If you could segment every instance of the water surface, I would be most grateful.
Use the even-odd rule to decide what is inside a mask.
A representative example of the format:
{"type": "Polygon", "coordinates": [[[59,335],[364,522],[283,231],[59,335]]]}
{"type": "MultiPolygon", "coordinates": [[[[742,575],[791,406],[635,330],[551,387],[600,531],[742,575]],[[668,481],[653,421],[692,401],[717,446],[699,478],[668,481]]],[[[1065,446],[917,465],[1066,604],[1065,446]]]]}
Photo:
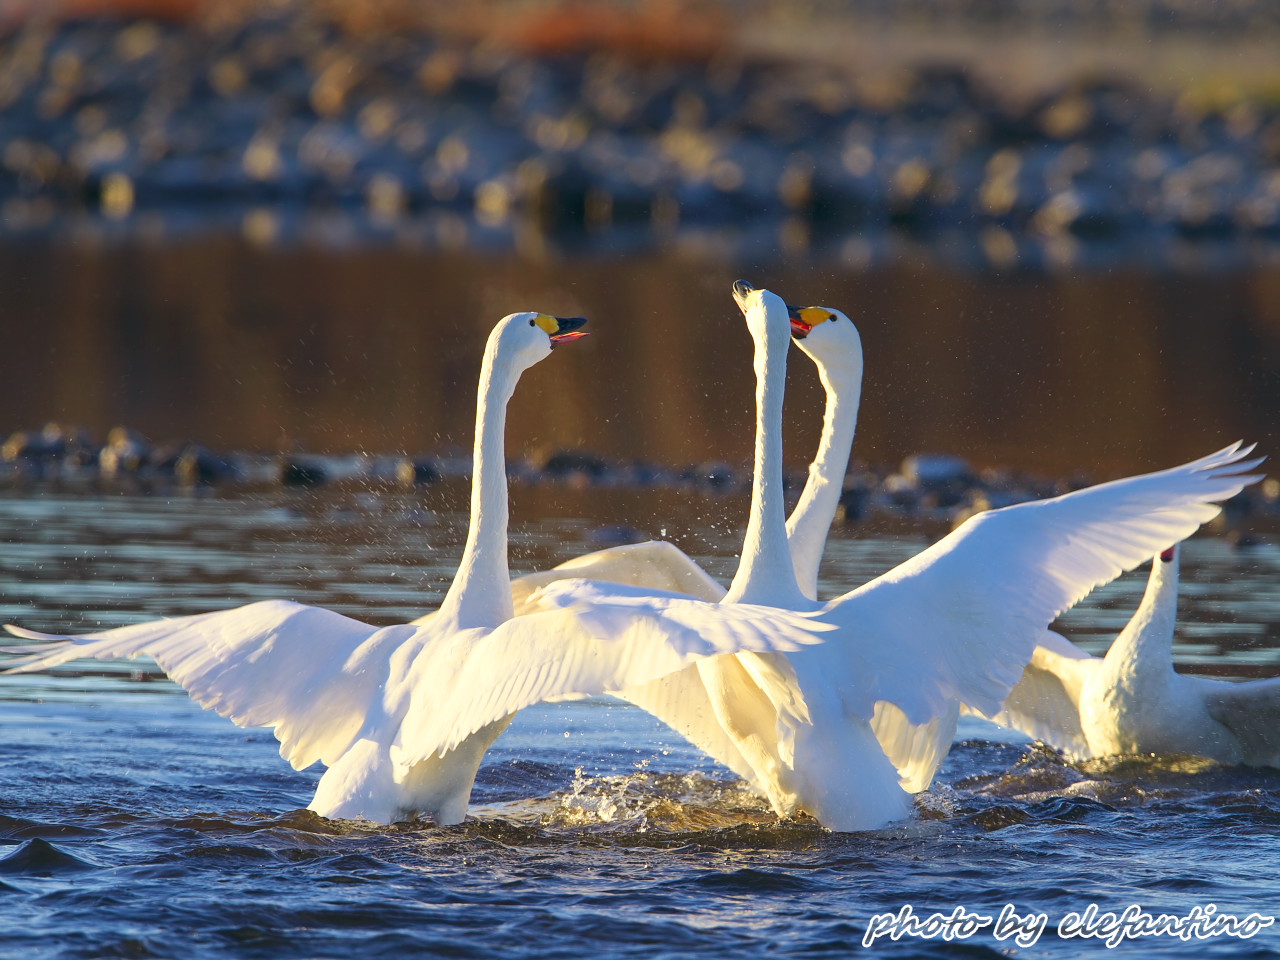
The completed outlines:
{"type": "MultiPolygon", "coordinates": [[[[742,784],[636,709],[604,698],[527,709],[494,746],[479,775],[470,820],[454,828],[412,823],[388,827],[326,821],[304,812],[319,771],[291,771],[267,730],[242,730],[194,705],[147,662],[75,662],[48,675],[0,678],[0,897],[7,907],[0,947],[2,957],[180,957],[184,958],[709,956],[1005,956],[1015,946],[981,933],[962,944],[907,939],[860,946],[871,917],[912,904],[918,914],[965,908],[994,916],[1004,904],[1049,916],[1050,929],[1020,957],[1069,957],[1109,953],[1099,941],[1061,940],[1052,928],[1062,916],[1093,904],[1183,915],[1205,903],[1232,914],[1280,914],[1276,832],[1280,822],[1280,773],[1223,768],[1188,759],[1095,763],[1081,769],[989,723],[966,721],[950,758],[911,822],[871,834],[833,835],[806,819],[779,822],[742,784]]],[[[79,630],[281,596],[382,623],[413,617],[437,603],[460,550],[465,517],[434,491],[425,496],[334,490],[224,498],[0,493],[0,618],[40,629],[79,630]]],[[[1186,546],[1178,662],[1193,672],[1253,676],[1280,673],[1280,549],[1272,542],[1244,551],[1207,537],[1186,546]]],[[[606,532],[583,506],[595,495],[516,489],[513,557],[518,570],[543,566],[596,547],[606,532]]],[[[631,506],[723,577],[740,536],[724,500],[631,506]]],[[[872,537],[836,530],[822,584],[827,594],[873,576],[924,546],[925,534],[872,537]]],[[[1138,572],[1114,582],[1064,618],[1061,629],[1099,653],[1136,606],[1146,575],[1138,572]]],[[[1274,956],[1280,948],[1274,927],[1252,940],[1124,942],[1115,952],[1136,956],[1274,956]]]]}

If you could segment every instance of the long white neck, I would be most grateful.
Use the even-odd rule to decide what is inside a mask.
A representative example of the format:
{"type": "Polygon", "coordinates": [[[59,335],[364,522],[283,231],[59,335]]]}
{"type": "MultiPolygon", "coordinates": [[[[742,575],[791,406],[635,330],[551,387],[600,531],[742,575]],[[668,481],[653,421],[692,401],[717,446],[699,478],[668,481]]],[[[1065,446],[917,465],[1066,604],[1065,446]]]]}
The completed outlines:
{"type": "Polygon", "coordinates": [[[510,592],[507,554],[508,498],[504,444],[507,405],[520,375],[508,365],[496,363],[496,344],[491,342],[484,355],[477,399],[476,438],[474,449],[469,533],[457,573],[439,611],[440,615],[453,616],[460,628],[494,627],[513,617],[514,611],[510,592]]]}
{"type": "MultiPolygon", "coordinates": [[[[755,357],[757,422],[750,517],[737,572],[724,600],[792,608],[808,606],[797,584],[786,537],[783,481],[782,415],[786,368],[786,355],[789,344],[789,321],[780,298],[772,297],[777,306],[751,327],[756,343],[755,357]]],[[[750,309],[765,311],[771,295],[765,294],[750,309]]]]}
{"type": "Polygon", "coordinates": [[[1143,600],[1130,622],[1113,643],[1106,656],[1107,666],[1131,674],[1141,671],[1157,671],[1168,674],[1172,667],[1172,647],[1175,628],[1179,572],[1179,550],[1169,562],[1155,558],[1143,600]]]}
{"type": "Polygon", "coordinates": [[[819,569],[827,537],[838,506],[856,429],[861,393],[862,367],[833,371],[819,362],[819,374],[826,393],[826,406],[820,443],[801,496],[787,523],[787,537],[798,586],[809,599],[816,599],[819,569]]]}

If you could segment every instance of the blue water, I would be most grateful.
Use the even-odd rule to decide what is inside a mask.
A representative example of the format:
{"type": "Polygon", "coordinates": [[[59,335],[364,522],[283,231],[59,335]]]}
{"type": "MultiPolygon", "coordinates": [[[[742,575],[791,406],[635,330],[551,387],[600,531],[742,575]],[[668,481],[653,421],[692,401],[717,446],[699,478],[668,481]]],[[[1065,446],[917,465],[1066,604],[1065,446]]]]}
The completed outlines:
{"type": "MultiPolygon", "coordinates": [[[[965,721],[950,758],[911,822],[872,834],[831,834],[807,819],[780,822],[731,776],[634,708],[605,699],[527,709],[496,744],[479,774],[470,820],[452,828],[414,822],[386,828],[326,821],[304,811],[319,771],[291,771],[265,730],[244,730],[196,707],[147,662],[72,663],[50,675],[0,678],[0,957],[240,958],[909,956],[1280,956],[1280,933],[1274,925],[1251,939],[1127,940],[1111,951],[1101,941],[1058,937],[1057,921],[1090,905],[1180,915],[1210,903],[1223,913],[1280,916],[1280,772],[1231,769],[1184,758],[1071,765],[1021,737],[980,721],[965,721]],[[962,942],[908,937],[861,945],[872,917],[910,904],[918,916],[964,908],[993,918],[1004,905],[1047,917],[1048,929],[1029,947],[980,931],[962,942]]],[[[80,630],[281,595],[382,623],[417,615],[436,601],[459,550],[462,516],[428,499],[366,493],[183,498],[0,492],[0,618],[40,629],[80,630]]],[[[1179,662],[1192,671],[1254,676],[1280,673],[1280,549],[1270,542],[1246,551],[1203,537],[1186,548],[1179,662]]],[[[823,574],[829,591],[874,575],[920,548],[926,536],[863,537],[838,530],[823,574]]],[[[516,566],[528,570],[593,548],[597,525],[578,516],[517,521],[516,566]]],[[[1066,633],[1099,651],[1136,605],[1146,577],[1141,570],[1104,589],[1062,621],[1066,633]]],[[[736,532],[709,500],[663,516],[671,531],[720,574],[729,569],[736,532]]]]}

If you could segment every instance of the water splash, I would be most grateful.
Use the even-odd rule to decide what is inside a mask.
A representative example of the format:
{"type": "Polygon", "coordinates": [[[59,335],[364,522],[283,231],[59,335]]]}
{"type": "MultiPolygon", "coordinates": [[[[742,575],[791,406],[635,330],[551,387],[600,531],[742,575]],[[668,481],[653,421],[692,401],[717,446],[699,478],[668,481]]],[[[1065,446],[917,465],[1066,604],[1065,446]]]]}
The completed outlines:
{"type": "Polygon", "coordinates": [[[682,774],[659,774],[648,771],[649,760],[636,763],[636,772],[624,775],[588,776],[578,767],[569,789],[559,794],[547,816],[547,824],[563,827],[607,828],[608,832],[641,834],[651,831],[678,833],[723,829],[743,824],[772,822],[777,818],[764,801],[752,794],[743,781],[735,779],[722,780],[697,772],[682,774]]]}

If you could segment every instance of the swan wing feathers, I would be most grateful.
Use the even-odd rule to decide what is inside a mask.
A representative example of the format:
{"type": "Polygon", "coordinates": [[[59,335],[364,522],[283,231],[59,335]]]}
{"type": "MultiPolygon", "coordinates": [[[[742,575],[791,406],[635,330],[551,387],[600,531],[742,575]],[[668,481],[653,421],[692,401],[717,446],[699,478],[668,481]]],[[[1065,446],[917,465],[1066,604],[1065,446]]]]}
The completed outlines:
{"type": "Polygon", "coordinates": [[[755,785],[756,775],[718,719],[697,665],[692,664],[674,673],[640,684],[629,686],[616,692],[616,696],[648,712],[684,737],[701,751],[727,767],[739,776],[755,785]]]}
{"type": "Polygon", "coordinates": [[[1002,710],[990,718],[993,722],[1018,731],[1061,750],[1073,759],[1087,759],[1092,755],[1080,721],[1081,692],[1089,676],[1100,667],[1102,660],[1089,654],[1057,633],[1046,631],[1021,677],[1005,701],[1002,710]]]}
{"type": "Polygon", "coordinates": [[[539,607],[534,595],[538,589],[556,581],[573,578],[618,583],[686,594],[714,603],[724,596],[726,590],[674,544],[663,541],[650,541],[642,543],[623,545],[579,556],[548,570],[513,578],[511,585],[516,615],[538,612],[539,607]]]}
{"type": "Polygon", "coordinates": [[[1190,678],[1203,697],[1208,713],[1234,736],[1241,748],[1241,762],[1246,765],[1280,767],[1280,677],[1262,680],[1239,682],[1190,678]]]}
{"type": "MultiPolygon", "coordinates": [[[[726,589],[676,546],[666,541],[650,541],[605,549],[570,559],[554,568],[512,579],[512,597],[517,616],[541,610],[535,595],[540,588],[563,579],[582,579],[610,582],[687,594],[714,603],[723,597],[726,589]]],[[[749,781],[755,775],[717,719],[697,666],[692,664],[678,671],[616,691],[616,695],[653,715],[704,752],[749,781]]]]}
{"type": "Polygon", "coordinates": [[[911,724],[900,708],[886,700],[876,703],[871,723],[872,730],[889,760],[898,771],[901,788],[909,793],[919,793],[928,788],[938,768],[948,755],[955,734],[960,706],[954,703],[945,713],[924,724],[911,724]]]}
{"type": "Polygon", "coordinates": [[[824,674],[842,677],[847,709],[869,719],[878,699],[898,704],[912,723],[925,723],[947,711],[949,701],[958,699],[988,716],[998,713],[1050,622],[1096,587],[1186,537],[1220,511],[1215,502],[1229,498],[1259,477],[1244,474],[1261,461],[1244,459],[1253,448],[1237,444],[1204,458],[1172,469],[1106,483],[1047,500],[1024,503],[976,515],[943,540],[875,580],[829,603],[820,616],[842,628],[841,640],[797,655],[822,661],[824,674]]]}
{"type": "Polygon", "coordinates": [[[386,651],[403,640],[408,627],[377,628],[330,611],[284,601],[264,601],[229,610],[138,624],[75,637],[43,634],[10,626],[9,631],[24,638],[52,641],[51,645],[22,651],[27,655],[6,671],[14,673],[43,670],[79,658],[113,659],[149,656],[202,707],[216,711],[241,726],[271,726],[281,743],[281,755],[299,770],[318,760],[332,764],[348,747],[363,724],[371,704],[379,701],[386,651]]]}
{"type": "Polygon", "coordinates": [[[570,578],[546,586],[537,597],[542,608],[570,611],[584,633],[600,639],[624,635],[637,621],[654,624],[669,641],[695,658],[728,653],[751,652],[786,652],[822,642],[835,627],[814,618],[811,613],[754,604],[709,602],[686,594],[643,587],[570,578]]]}
{"type": "Polygon", "coordinates": [[[544,588],[537,598],[545,612],[516,617],[476,641],[471,654],[448,673],[449,690],[441,691],[439,683],[420,685],[415,691],[396,742],[396,761],[406,766],[452,749],[476,729],[535,703],[619,692],[676,672],[702,658],[731,653],[789,651],[819,641],[826,627],[793,613],[766,607],[710,604],[688,596],[623,585],[563,579],[544,588]]]}

